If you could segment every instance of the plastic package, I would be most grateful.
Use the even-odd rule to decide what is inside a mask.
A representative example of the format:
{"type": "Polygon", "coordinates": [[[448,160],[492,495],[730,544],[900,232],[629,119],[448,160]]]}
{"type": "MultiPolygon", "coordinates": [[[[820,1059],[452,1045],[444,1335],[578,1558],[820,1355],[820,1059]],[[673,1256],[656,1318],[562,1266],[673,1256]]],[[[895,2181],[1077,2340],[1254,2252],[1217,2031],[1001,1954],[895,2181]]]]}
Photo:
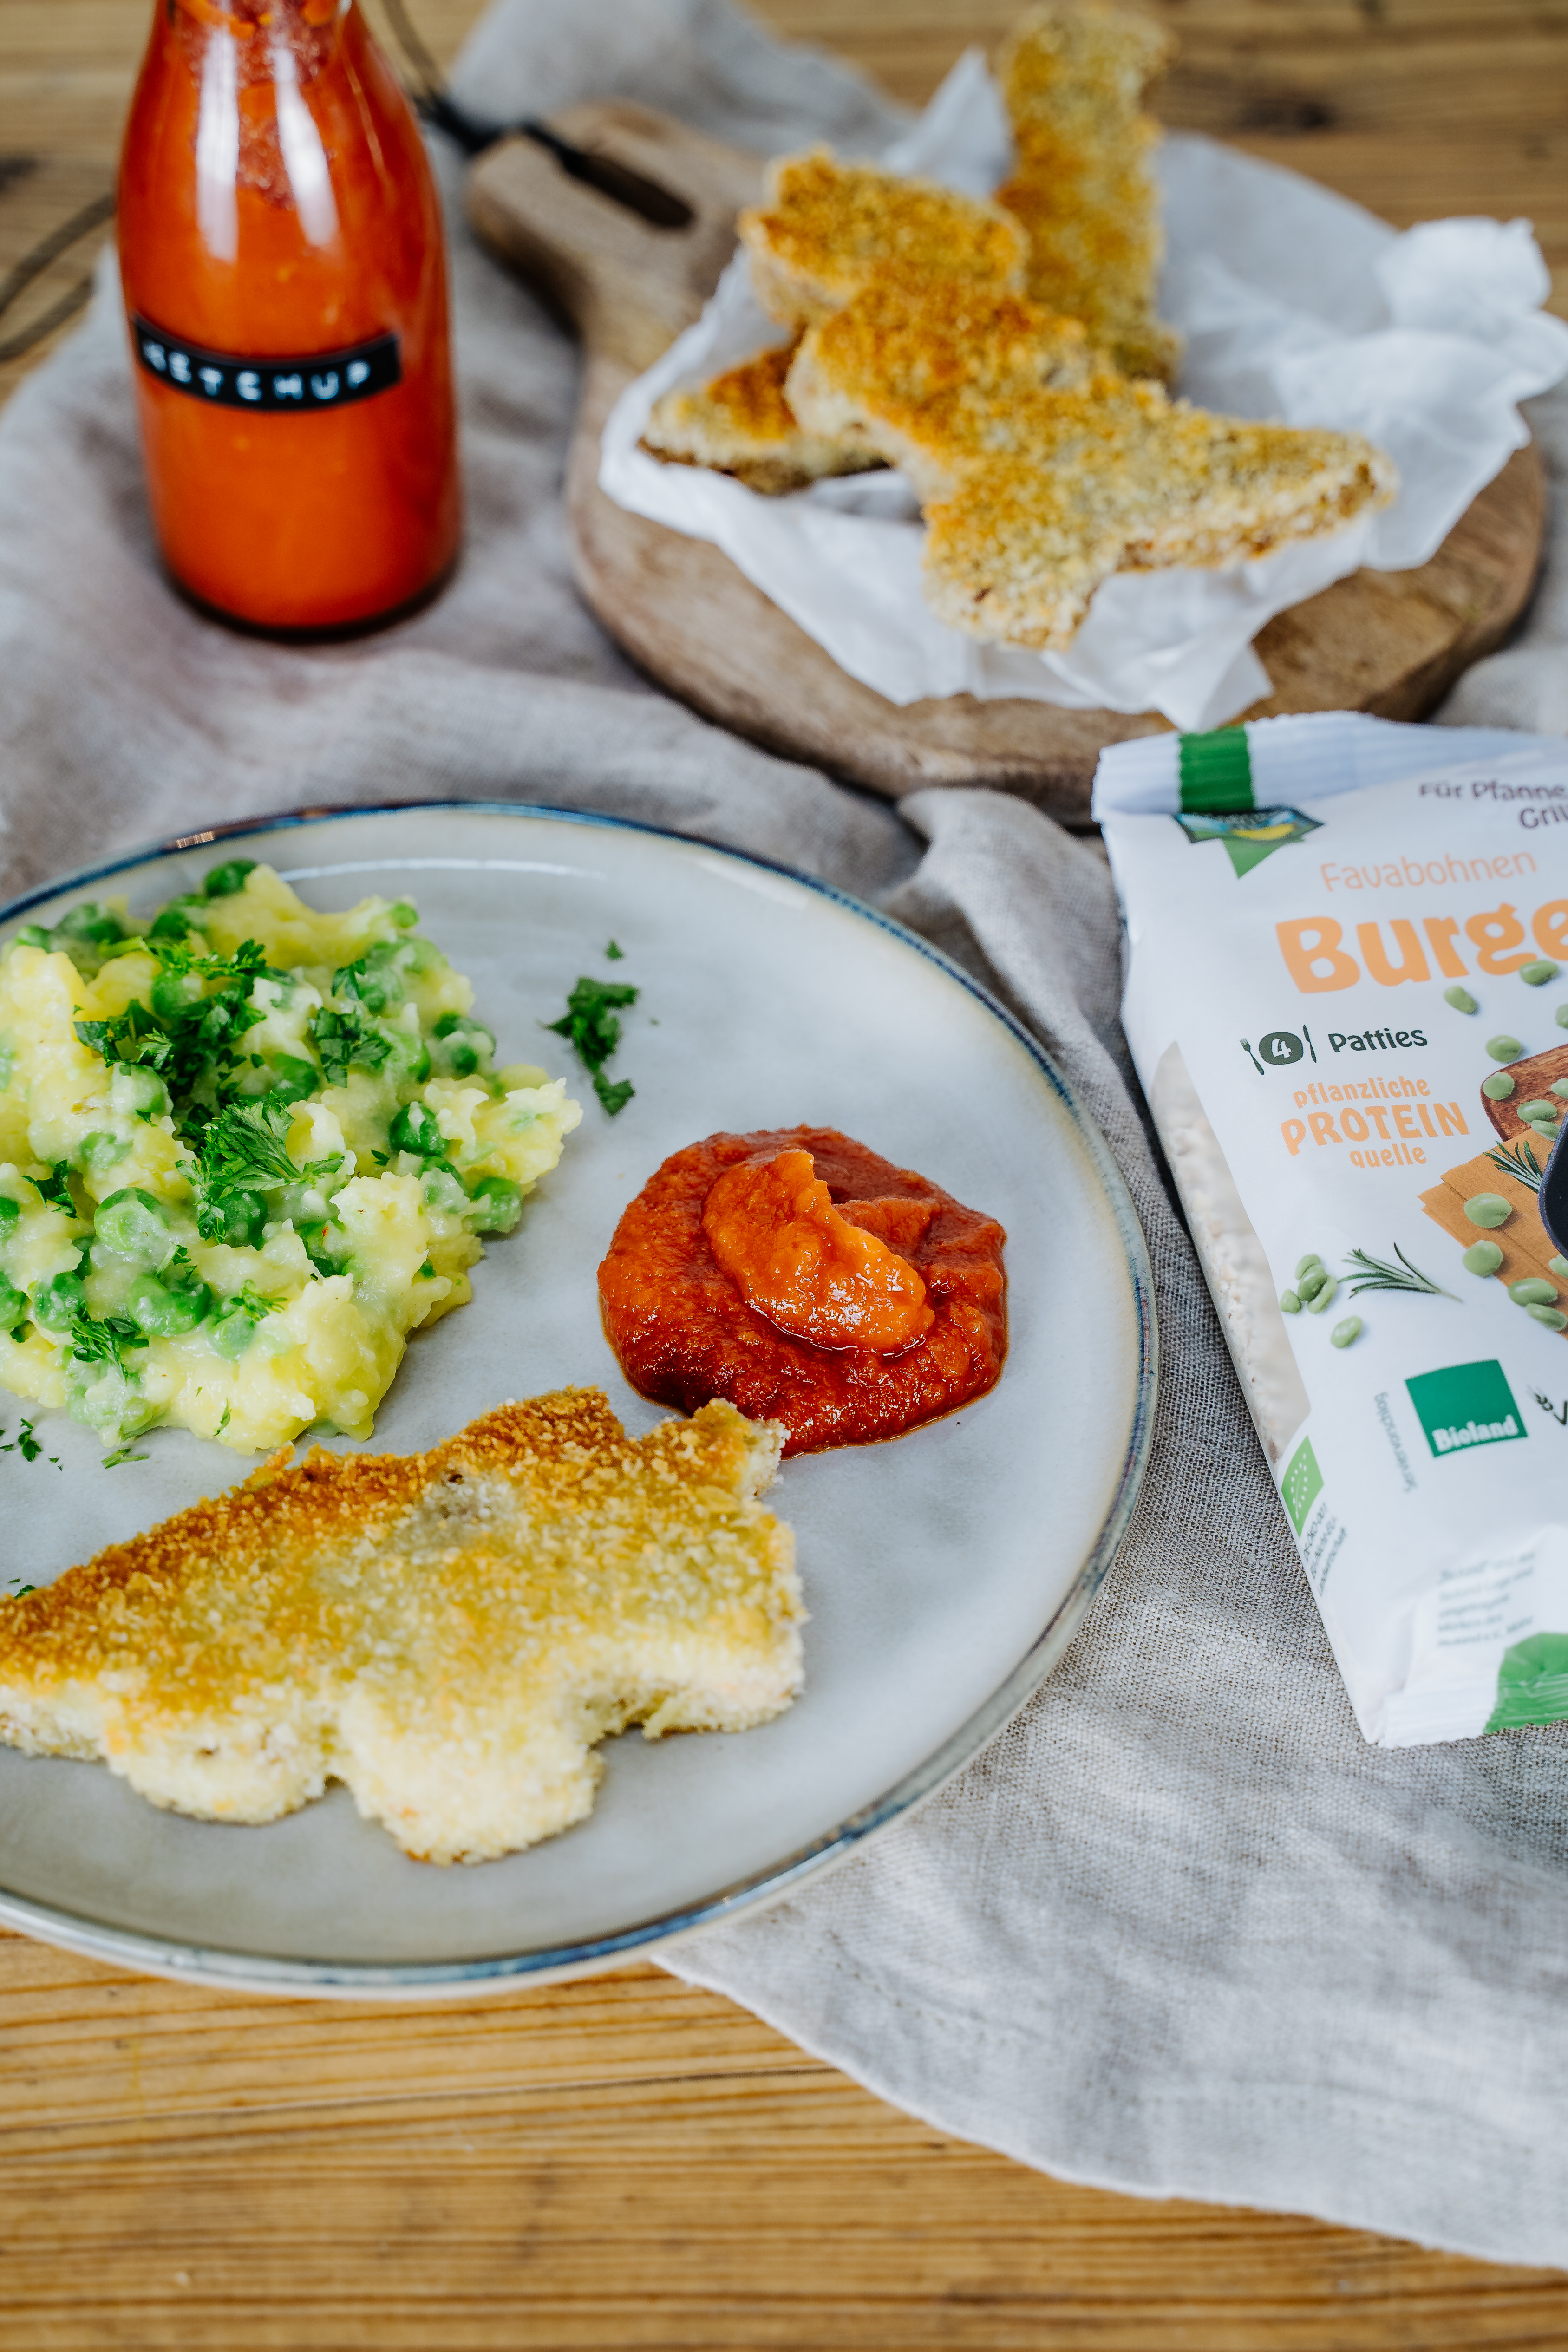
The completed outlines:
{"type": "Polygon", "coordinates": [[[1127,924],[1124,1024],[1226,1339],[1362,1731],[1379,1745],[1419,1745],[1568,1717],[1568,1265],[1540,1219],[1538,1190],[1568,1108],[1568,742],[1496,730],[1421,729],[1341,713],[1119,745],[1101,757],[1095,798],[1127,924]]]}

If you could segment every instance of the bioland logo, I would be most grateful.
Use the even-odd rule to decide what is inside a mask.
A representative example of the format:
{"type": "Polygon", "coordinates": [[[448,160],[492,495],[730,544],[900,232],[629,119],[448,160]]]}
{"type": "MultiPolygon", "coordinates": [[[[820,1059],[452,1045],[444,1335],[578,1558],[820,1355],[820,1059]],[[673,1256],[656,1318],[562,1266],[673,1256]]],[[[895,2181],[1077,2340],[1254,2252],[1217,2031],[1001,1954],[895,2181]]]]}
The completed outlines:
{"type": "Polygon", "coordinates": [[[1405,1384],[1434,1456],[1439,1457],[1500,1442],[1525,1438],[1528,1433],[1500,1363],[1493,1359],[1410,1378],[1405,1384]]]}

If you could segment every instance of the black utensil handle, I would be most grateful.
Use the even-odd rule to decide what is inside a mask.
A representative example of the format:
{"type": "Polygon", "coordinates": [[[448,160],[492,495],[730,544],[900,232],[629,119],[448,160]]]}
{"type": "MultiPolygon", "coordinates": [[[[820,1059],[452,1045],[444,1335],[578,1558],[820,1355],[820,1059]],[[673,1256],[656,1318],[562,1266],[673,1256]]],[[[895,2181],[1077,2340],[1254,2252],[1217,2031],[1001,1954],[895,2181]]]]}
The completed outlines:
{"type": "Polygon", "coordinates": [[[514,128],[552,152],[567,174],[609,197],[658,226],[674,229],[689,226],[694,217],[693,208],[678,194],[611,157],[568,142],[538,120],[527,119],[514,128]]]}

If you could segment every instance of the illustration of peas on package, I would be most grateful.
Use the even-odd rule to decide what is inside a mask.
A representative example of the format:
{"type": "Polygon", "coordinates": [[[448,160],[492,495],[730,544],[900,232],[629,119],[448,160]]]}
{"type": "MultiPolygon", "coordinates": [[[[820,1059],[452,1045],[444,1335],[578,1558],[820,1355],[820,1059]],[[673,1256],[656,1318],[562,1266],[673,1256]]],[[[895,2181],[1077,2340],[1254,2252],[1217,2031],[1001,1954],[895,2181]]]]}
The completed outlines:
{"type": "Polygon", "coordinates": [[[1417,1745],[1568,1717],[1568,1256],[1542,1217],[1542,1184],[1568,1107],[1568,742],[1496,730],[1430,729],[1326,713],[1118,745],[1102,755],[1094,795],[1125,918],[1129,948],[1122,1018],[1230,1351],[1363,1734],[1384,1746],[1417,1745]]]}

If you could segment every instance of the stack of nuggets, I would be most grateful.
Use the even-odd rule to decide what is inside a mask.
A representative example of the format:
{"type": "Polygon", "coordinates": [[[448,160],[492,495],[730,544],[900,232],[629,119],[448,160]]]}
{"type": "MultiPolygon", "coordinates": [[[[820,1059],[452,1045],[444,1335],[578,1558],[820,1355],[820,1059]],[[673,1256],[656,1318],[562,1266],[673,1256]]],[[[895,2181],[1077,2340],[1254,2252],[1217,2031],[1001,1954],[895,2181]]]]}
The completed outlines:
{"type": "Polygon", "coordinates": [[[804,339],[787,378],[787,399],[807,432],[860,436],[907,474],[926,510],[925,590],[937,616],[971,635],[1045,649],[1069,644],[1100,583],[1116,571],[1214,565],[1341,528],[1358,512],[1392,496],[1395,478],[1389,461],[1362,436],[1226,419],[1171,400],[1157,383],[1123,378],[1089,344],[1083,328],[1014,296],[980,288],[911,306],[900,288],[878,285],[804,339]]]}
{"type": "Polygon", "coordinates": [[[1017,150],[1017,169],[992,204],[818,152],[773,165],[762,204],[739,220],[758,298],[795,339],[700,389],[657,403],[644,441],[656,456],[718,467],[773,492],[884,462],[904,469],[926,509],[926,596],[941,620],[983,640],[1055,649],[1069,644],[1100,583],[1115,571],[1216,565],[1336,530],[1397,487],[1391,462],[1361,436],[1225,419],[1170,400],[1159,380],[1173,373],[1181,345],[1153,311],[1162,239],[1151,157],[1157,133],[1139,102],[1171,47],[1158,26],[1094,0],[1047,0],[1016,28],[999,65],[1017,150]]]}

